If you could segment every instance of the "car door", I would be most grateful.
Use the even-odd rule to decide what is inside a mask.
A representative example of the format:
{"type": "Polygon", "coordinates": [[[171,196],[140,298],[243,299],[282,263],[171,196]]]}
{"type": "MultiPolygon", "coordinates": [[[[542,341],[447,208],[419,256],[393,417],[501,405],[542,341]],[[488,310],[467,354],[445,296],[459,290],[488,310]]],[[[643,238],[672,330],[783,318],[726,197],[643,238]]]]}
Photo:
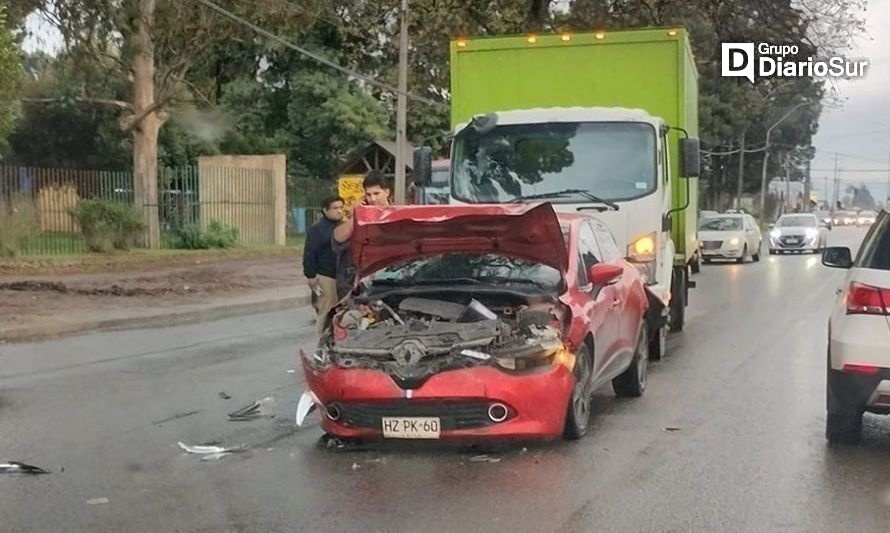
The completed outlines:
{"type": "MultiPolygon", "coordinates": [[[[599,379],[604,369],[608,367],[614,356],[620,328],[618,316],[613,307],[615,301],[618,296],[618,292],[614,284],[607,285],[602,287],[596,287],[588,281],[583,290],[590,296],[585,308],[594,342],[594,352],[593,375],[595,381],[599,379]]],[[[578,237],[579,243],[578,247],[584,269],[583,277],[587,278],[587,273],[591,267],[602,261],[602,255],[591,226],[586,223],[581,223],[579,229],[578,237]]],[[[598,382],[596,386],[602,385],[598,382]]]]}
{"type": "MultiPolygon", "coordinates": [[[[638,294],[634,289],[634,284],[639,282],[639,275],[629,268],[625,268],[624,274],[610,287],[614,292],[611,311],[616,315],[614,319],[618,325],[618,333],[615,343],[615,357],[610,370],[616,372],[623,370],[630,362],[635,347],[640,324],[642,302],[634,301],[638,294]]],[[[626,264],[608,227],[599,220],[592,220],[590,223],[605,262],[625,267],[626,264]]]]}

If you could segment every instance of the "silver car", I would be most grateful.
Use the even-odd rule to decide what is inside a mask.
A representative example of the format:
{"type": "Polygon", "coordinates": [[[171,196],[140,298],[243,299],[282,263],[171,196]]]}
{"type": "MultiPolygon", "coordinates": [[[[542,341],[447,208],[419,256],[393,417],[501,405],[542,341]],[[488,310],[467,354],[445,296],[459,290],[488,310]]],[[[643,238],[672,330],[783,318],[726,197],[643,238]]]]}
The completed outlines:
{"type": "Polygon", "coordinates": [[[769,254],[773,254],[789,252],[804,252],[819,253],[826,247],[828,231],[827,226],[817,218],[816,214],[804,213],[798,214],[787,214],[780,217],[769,234],[769,254]]]}

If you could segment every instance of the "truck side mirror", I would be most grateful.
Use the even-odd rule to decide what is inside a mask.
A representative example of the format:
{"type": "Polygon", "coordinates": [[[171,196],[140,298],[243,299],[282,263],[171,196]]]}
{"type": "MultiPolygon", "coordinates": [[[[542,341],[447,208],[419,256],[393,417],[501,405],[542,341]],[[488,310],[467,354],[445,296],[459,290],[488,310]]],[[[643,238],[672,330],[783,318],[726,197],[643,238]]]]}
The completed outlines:
{"type": "Polygon", "coordinates": [[[432,171],[432,151],[430,147],[426,146],[415,148],[413,155],[413,179],[415,186],[422,187],[430,183],[432,171]]]}
{"type": "Polygon", "coordinates": [[[700,149],[700,141],[696,138],[684,138],[680,140],[681,175],[681,176],[689,178],[699,177],[701,164],[700,149]]]}

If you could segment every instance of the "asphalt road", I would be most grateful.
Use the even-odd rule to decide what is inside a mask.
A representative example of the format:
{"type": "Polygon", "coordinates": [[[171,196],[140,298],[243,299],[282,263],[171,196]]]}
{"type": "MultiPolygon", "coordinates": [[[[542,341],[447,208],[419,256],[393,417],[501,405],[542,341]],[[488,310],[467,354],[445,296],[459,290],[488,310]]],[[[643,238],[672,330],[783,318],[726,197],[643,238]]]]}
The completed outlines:
{"type": "MultiPolygon", "coordinates": [[[[483,451],[496,462],[473,462],[482,451],[419,446],[340,451],[323,447],[319,427],[294,428],[293,415],[302,377],[296,362],[297,346],[311,344],[312,328],[308,311],[279,313],[168,329],[95,334],[36,344],[0,345],[0,460],[21,460],[53,471],[43,476],[0,475],[0,530],[5,531],[632,531],[886,531],[890,520],[890,418],[867,417],[863,444],[856,448],[829,450],[823,441],[826,321],[842,272],[821,267],[816,256],[767,256],[758,264],[705,266],[691,295],[687,330],[670,338],[671,357],[651,368],[649,387],[643,399],[617,400],[606,389],[596,395],[593,432],[580,442],[540,444],[483,451]],[[248,451],[210,461],[181,452],[176,442],[248,445],[248,451]],[[267,395],[273,397],[275,417],[245,422],[227,422],[226,413],[267,395]]],[[[864,232],[838,228],[830,234],[832,243],[857,244],[864,232]]]]}

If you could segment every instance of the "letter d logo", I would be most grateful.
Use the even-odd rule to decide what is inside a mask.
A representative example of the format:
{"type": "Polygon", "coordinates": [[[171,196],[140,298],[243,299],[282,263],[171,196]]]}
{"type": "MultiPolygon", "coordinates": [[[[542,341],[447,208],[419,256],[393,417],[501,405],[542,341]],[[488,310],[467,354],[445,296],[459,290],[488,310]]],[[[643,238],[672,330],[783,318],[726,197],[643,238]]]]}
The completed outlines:
{"type": "Polygon", "coordinates": [[[754,53],[754,43],[722,43],[722,77],[745,77],[753,83],[755,82],[754,73],[755,62],[754,53]]]}

